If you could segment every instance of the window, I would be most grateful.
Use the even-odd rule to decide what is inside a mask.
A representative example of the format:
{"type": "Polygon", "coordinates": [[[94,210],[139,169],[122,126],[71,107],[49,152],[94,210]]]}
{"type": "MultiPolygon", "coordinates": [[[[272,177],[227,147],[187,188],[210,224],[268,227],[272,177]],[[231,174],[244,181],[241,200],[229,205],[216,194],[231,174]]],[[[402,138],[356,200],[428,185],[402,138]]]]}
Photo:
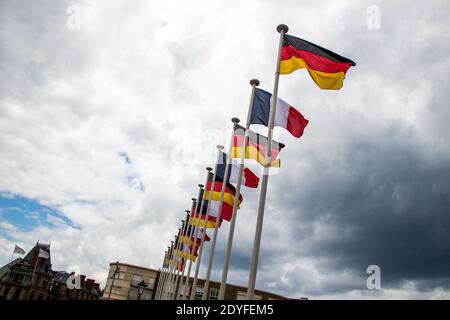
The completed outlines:
{"type": "Polygon", "coordinates": [[[130,288],[128,292],[128,300],[137,300],[138,298],[138,291],[136,289],[132,288],[130,288]]]}
{"type": "Polygon", "coordinates": [[[196,287],[195,294],[195,298],[200,298],[200,300],[203,296],[203,287],[196,287]]]}
{"type": "Polygon", "coordinates": [[[210,293],[210,300],[218,300],[219,290],[216,288],[211,288],[210,293]]]}
{"type": "Polygon", "coordinates": [[[153,278],[149,278],[148,286],[148,290],[149,289],[153,290],[154,289],[155,281],[157,279],[153,278]]]}
{"type": "Polygon", "coordinates": [[[111,292],[111,293],[116,294],[121,294],[121,289],[123,289],[119,286],[113,286],[111,292]]]}
{"type": "Polygon", "coordinates": [[[137,286],[142,280],[143,282],[143,276],[139,274],[134,274],[132,278],[132,285],[137,286]]]}

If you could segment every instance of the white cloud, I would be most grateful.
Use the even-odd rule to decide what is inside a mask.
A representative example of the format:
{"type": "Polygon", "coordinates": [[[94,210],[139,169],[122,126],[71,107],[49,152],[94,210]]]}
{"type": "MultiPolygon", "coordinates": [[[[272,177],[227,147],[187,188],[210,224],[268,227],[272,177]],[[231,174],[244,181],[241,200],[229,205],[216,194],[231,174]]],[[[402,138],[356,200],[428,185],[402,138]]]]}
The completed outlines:
{"type": "MultiPolygon", "coordinates": [[[[339,157],[339,149],[345,149],[349,133],[364,135],[364,128],[355,123],[361,118],[380,122],[380,131],[387,125],[381,123],[395,119],[422,130],[419,138],[426,142],[433,137],[420,119],[429,108],[435,85],[434,77],[422,77],[420,52],[405,68],[401,60],[414,49],[420,51],[422,41],[433,40],[436,33],[448,33],[448,24],[439,20],[430,24],[433,15],[419,16],[411,4],[399,9],[382,1],[383,23],[378,35],[366,29],[365,10],[369,3],[351,4],[310,1],[300,4],[296,1],[285,1],[282,6],[276,1],[241,1],[237,2],[175,1],[143,2],[133,1],[81,2],[81,29],[71,31],[66,28],[67,5],[28,6],[11,3],[2,10],[2,47],[0,101],[0,191],[32,198],[59,210],[80,229],[70,227],[61,219],[48,215],[52,228],[40,226],[29,232],[18,231],[13,225],[1,220],[1,228],[9,236],[0,240],[0,262],[5,263],[14,242],[19,240],[28,250],[39,239],[52,242],[52,259],[56,268],[68,270],[77,266],[81,272],[104,283],[110,262],[118,260],[158,268],[164,251],[197,190],[197,183],[203,183],[206,166],[215,158],[215,145],[227,143],[231,116],[245,117],[250,92],[249,79],[258,77],[263,88],[271,91],[277,41],[276,24],[288,23],[292,34],[314,40],[356,60],[357,67],[349,71],[344,90],[340,93],[319,91],[303,71],[281,79],[280,94],[284,99],[297,106],[311,121],[304,138],[298,141],[281,132],[281,139],[287,143],[283,156],[284,171],[270,179],[270,188],[275,191],[288,175],[295,174],[297,178],[314,179],[313,172],[303,172],[311,149],[334,150],[337,162],[346,160],[339,157]],[[410,30],[409,21],[399,21],[395,33],[390,35],[391,19],[401,9],[403,15],[416,19],[421,31],[410,30]],[[179,159],[178,154],[203,155],[195,159],[179,159]],[[128,166],[120,156],[125,151],[132,161],[128,166]],[[411,65],[419,67],[405,72],[411,65]],[[336,123],[336,118],[348,121],[336,123]]],[[[314,267],[318,260],[299,259],[286,264],[279,279],[268,277],[264,271],[258,284],[262,287],[264,278],[291,294],[299,294],[289,284],[294,266],[306,284],[303,290],[320,291],[323,283],[336,287],[352,281],[352,275],[345,271],[337,275],[324,274],[314,267]]],[[[251,248],[259,192],[245,190],[246,202],[239,216],[248,223],[238,225],[236,236],[242,248],[251,248]]],[[[264,232],[268,235],[263,242],[281,250],[289,237],[289,222],[276,220],[268,212],[264,232]]],[[[246,283],[247,275],[240,271],[231,274],[231,282],[246,283]]],[[[401,291],[385,291],[383,297],[415,297],[401,291]]],[[[354,291],[331,297],[371,297],[354,291]]],[[[347,172],[334,172],[336,182],[345,180],[347,172]]],[[[435,289],[433,297],[447,296],[447,292],[435,289]]],[[[269,211],[275,211],[275,203],[268,202],[269,211]]],[[[449,59],[443,62],[443,69],[448,71],[449,59]]]]}

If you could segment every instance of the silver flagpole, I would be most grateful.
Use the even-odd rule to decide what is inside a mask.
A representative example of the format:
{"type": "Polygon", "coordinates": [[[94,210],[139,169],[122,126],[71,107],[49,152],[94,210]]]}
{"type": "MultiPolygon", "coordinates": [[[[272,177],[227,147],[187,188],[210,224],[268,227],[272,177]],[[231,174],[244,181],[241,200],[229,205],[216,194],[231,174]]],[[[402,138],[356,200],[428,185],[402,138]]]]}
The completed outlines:
{"type": "Polygon", "coordinates": [[[180,220],[182,221],[182,225],[179,232],[177,240],[176,249],[174,254],[176,258],[175,268],[175,272],[173,280],[173,282],[171,285],[170,296],[173,298],[170,300],[175,300],[175,294],[177,281],[180,275],[180,270],[181,260],[180,262],[181,257],[177,254],[180,249],[180,242],[185,222],[184,220],[180,220]]]}
{"type": "Polygon", "coordinates": [[[168,255],[167,264],[165,268],[165,273],[163,285],[161,289],[160,295],[159,299],[162,300],[165,298],[164,295],[167,284],[168,278],[170,274],[171,266],[170,260],[171,260],[172,247],[170,246],[168,246],[168,255]]]}
{"type": "Polygon", "coordinates": [[[181,256],[184,262],[183,269],[180,279],[178,281],[176,290],[175,295],[175,300],[179,300],[180,288],[183,282],[184,274],[185,276],[186,264],[186,258],[184,258],[184,252],[185,238],[189,238],[190,240],[190,230],[188,229],[190,224],[189,225],[190,217],[190,210],[185,210],[186,214],[187,212],[185,228],[183,233],[183,237],[181,239],[181,256]]]}
{"type": "MultiPolygon", "coordinates": [[[[188,272],[187,274],[184,285],[183,300],[187,300],[188,288],[189,283],[190,279],[191,268],[192,264],[192,260],[190,258],[189,261],[188,272]]],[[[193,202],[193,214],[191,210],[191,216],[193,215],[195,218],[196,204],[196,199],[194,198],[192,198],[193,202]]],[[[192,238],[193,234],[194,236],[195,227],[193,227],[190,238],[189,245],[190,247],[190,242],[192,238]]],[[[189,254],[190,249],[187,253],[188,256],[189,254]]],[[[194,246],[195,246],[194,242],[193,245],[194,246]]]]}
{"type": "MultiPolygon", "coordinates": [[[[182,249],[181,249],[183,260],[184,258],[185,263],[177,290],[176,296],[176,300],[179,300],[180,291],[182,287],[184,281],[184,277],[186,268],[186,264],[189,259],[187,253],[185,258],[184,256],[186,241],[186,237],[190,242],[192,233],[192,229],[190,226],[190,214],[193,210],[186,210],[187,215],[186,219],[187,223],[185,231],[185,235],[182,240],[182,249]]],[[[191,207],[194,207],[195,203],[193,200],[193,206],[191,207]]]]}
{"type": "Polygon", "coordinates": [[[175,254],[177,258],[178,259],[176,260],[181,259],[179,263],[177,261],[176,268],[176,274],[174,279],[174,283],[172,285],[173,300],[176,300],[176,294],[178,282],[179,278],[181,274],[180,267],[181,267],[182,257],[179,256],[178,253],[181,249],[182,244],[181,240],[184,234],[184,230],[186,222],[185,220],[181,220],[182,224],[180,232],[178,238],[177,248],[175,254]]]}
{"type": "Polygon", "coordinates": [[[170,300],[170,286],[172,285],[174,274],[175,276],[175,262],[174,258],[175,254],[175,241],[171,241],[172,243],[172,251],[171,258],[170,260],[172,261],[171,266],[169,280],[167,283],[166,295],[165,300],[170,300]]]}
{"type": "MultiPolygon", "coordinates": [[[[163,300],[165,300],[166,296],[166,290],[168,281],[170,276],[171,268],[171,260],[173,247],[172,246],[169,246],[168,264],[166,274],[163,285],[160,299],[163,300]]],[[[173,241],[170,242],[173,244],[173,241]]]]}
{"type": "Polygon", "coordinates": [[[168,263],[169,259],[169,249],[168,249],[165,254],[165,257],[162,269],[161,270],[160,280],[158,282],[158,287],[155,299],[159,300],[161,299],[162,289],[163,288],[166,276],[168,263]]]}
{"type": "Polygon", "coordinates": [[[252,257],[251,268],[249,278],[247,296],[248,300],[254,300],[254,293],[259,255],[262,232],[265,204],[269,172],[271,161],[271,155],[273,128],[276,108],[279,78],[280,72],[279,74],[282,47],[285,33],[288,33],[288,26],[282,24],[277,27],[277,30],[280,34],[277,60],[273,93],[272,92],[272,97],[268,127],[268,138],[264,171],[262,179],[259,205],[258,212],[252,257]]]}
{"type": "Polygon", "coordinates": [[[169,252],[168,255],[168,260],[166,269],[166,273],[160,299],[164,300],[165,299],[165,295],[168,282],[171,272],[171,268],[172,264],[171,263],[173,247],[172,248],[173,242],[174,241],[171,241],[172,245],[168,247],[169,252]]]}
{"type": "Polygon", "coordinates": [[[161,291],[163,286],[167,268],[168,256],[169,252],[167,251],[166,251],[162,269],[161,270],[160,281],[159,279],[158,286],[156,295],[155,299],[159,300],[161,296],[161,291]]]}
{"type": "MultiPolygon", "coordinates": [[[[233,126],[232,132],[230,140],[229,151],[226,158],[225,167],[224,178],[222,184],[221,193],[219,203],[219,207],[216,219],[216,222],[221,220],[223,204],[224,195],[228,177],[229,172],[231,165],[231,160],[230,155],[232,151],[233,144],[234,132],[236,128],[236,124],[240,122],[238,118],[232,118],[233,126]]],[[[214,232],[211,244],[211,248],[209,254],[208,264],[204,287],[203,291],[207,293],[209,289],[211,270],[214,256],[215,248],[219,226],[219,222],[215,224],[214,232]]],[[[203,294],[202,300],[207,300],[207,294],[203,294]]],[[[239,193],[236,193],[235,197],[235,201],[239,199],[239,193]]],[[[219,155],[221,150],[219,149],[219,155]]],[[[217,171],[214,173],[217,174],[217,171]]]]}
{"type": "Polygon", "coordinates": [[[154,299],[157,300],[158,298],[159,293],[160,289],[160,284],[162,283],[163,271],[165,263],[167,256],[167,252],[166,250],[164,257],[162,266],[159,270],[160,272],[158,281],[157,285],[154,299]]]}
{"type": "Polygon", "coordinates": [[[169,249],[165,252],[165,257],[161,271],[160,278],[158,282],[158,286],[155,298],[155,300],[160,300],[161,296],[161,291],[164,284],[164,280],[166,272],[166,265],[168,261],[169,249]]]}
{"type": "MultiPolygon", "coordinates": [[[[225,253],[223,270],[221,282],[218,299],[220,300],[224,300],[227,279],[229,266],[232,247],[234,235],[235,226],[237,218],[238,201],[239,199],[235,197],[233,205],[232,218],[229,228],[229,233],[227,245],[225,253]]],[[[249,106],[247,117],[246,128],[243,146],[242,145],[242,149],[236,188],[236,194],[240,194],[240,190],[241,188],[243,171],[245,162],[246,148],[248,143],[249,129],[250,125],[253,102],[255,93],[255,88],[261,83],[256,79],[252,79],[250,82],[252,89],[249,106]]]]}
{"type": "MultiPolygon", "coordinates": [[[[203,194],[201,189],[204,188],[204,185],[199,184],[200,189],[199,196],[202,198],[197,200],[200,201],[199,211],[197,215],[196,213],[197,219],[193,248],[193,252],[194,254],[197,248],[197,239],[199,235],[198,234],[200,227],[201,216],[202,216],[204,204],[204,194],[205,190],[203,189],[203,194]]],[[[205,184],[207,186],[210,177],[210,173],[212,170],[212,168],[208,167],[205,169],[207,170],[207,174],[205,184]]],[[[198,262],[198,258],[197,256],[196,263],[197,264],[198,262]]],[[[192,295],[193,288],[192,286],[191,293],[192,295]]],[[[192,300],[191,295],[190,295],[189,299],[192,300]]],[[[205,230],[207,222],[205,222],[205,230]]],[[[196,284],[196,280],[195,278],[195,282],[196,284]]],[[[200,243],[199,248],[201,245],[200,243]]]]}
{"type": "MultiPolygon", "coordinates": [[[[195,290],[201,262],[203,247],[203,245],[209,217],[209,213],[212,200],[213,193],[215,189],[215,185],[216,175],[214,174],[212,181],[211,186],[205,219],[204,227],[202,232],[200,245],[199,249],[199,253],[197,258],[195,274],[194,278],[191,292],[190,296],[190,300],[193,300],[195,295],[195,290]]],[[[223,146],[217,146],[218,150],[217,160],[214,171],[215,174],[217,171],[218,164],[221,160],[221,151],[223,148],[223,146]]],[[[204,198],[208,189],[208,183],[206,183],[205,191],[203,198],[204,198]]],[[[221,222],[216,219],[215,223],[217,224],[221,222]]]]}

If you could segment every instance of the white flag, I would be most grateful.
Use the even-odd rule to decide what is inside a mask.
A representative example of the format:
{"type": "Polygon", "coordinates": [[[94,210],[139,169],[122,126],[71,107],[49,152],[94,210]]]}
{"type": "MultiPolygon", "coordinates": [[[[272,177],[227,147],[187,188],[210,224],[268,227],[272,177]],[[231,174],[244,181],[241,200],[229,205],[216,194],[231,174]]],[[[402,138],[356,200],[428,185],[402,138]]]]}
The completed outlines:
{"type": "Polygon", "coordinates": [[[49,257],[49,253],[41,249],[39,251],[38,257],[41,257],[45,259],[49,259],[50,255],[49,257]]]}
{"type": "Polygon", "coordinates": [[[23,249],[17,245],[15,245],[14,252],[14,254],[25,254],[25,250],[23,249]]]}

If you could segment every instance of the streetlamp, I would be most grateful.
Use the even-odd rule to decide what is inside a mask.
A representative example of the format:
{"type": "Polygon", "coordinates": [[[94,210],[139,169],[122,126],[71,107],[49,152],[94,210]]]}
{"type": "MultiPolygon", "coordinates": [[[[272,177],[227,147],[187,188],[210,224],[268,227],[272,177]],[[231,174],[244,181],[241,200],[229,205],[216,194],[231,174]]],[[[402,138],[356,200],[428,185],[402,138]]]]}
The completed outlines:
{"type": "Polygon", "coordinates": [[[146,286],[144,280],[143,280],[137,285],[138,287],[138,299],[136,300],[140,300],[140,298],[142,294],[143,293],[146,286]]]}

